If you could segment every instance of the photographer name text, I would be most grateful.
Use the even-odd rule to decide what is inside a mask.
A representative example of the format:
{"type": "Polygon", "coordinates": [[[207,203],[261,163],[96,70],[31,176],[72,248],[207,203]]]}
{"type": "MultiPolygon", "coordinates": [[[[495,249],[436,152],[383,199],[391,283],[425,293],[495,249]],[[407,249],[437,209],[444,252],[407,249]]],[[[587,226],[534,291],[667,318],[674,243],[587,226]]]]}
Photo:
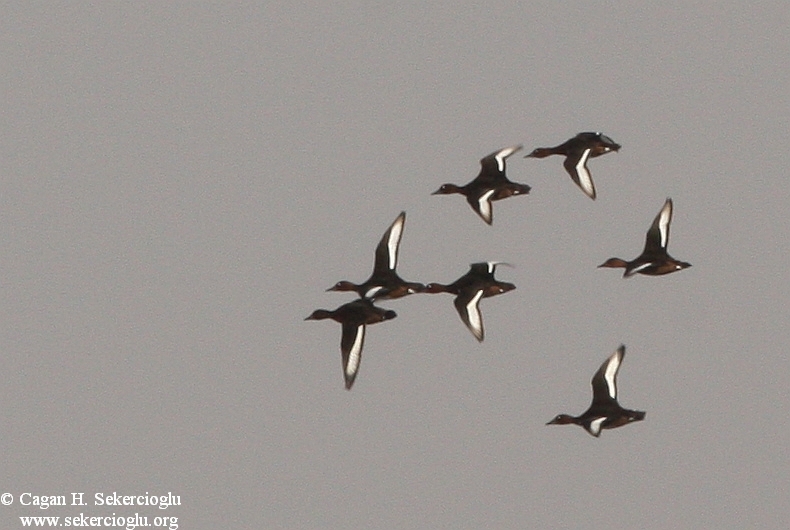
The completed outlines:
{"type": "MultiPolygon", "coordinates": [[[[166,509],[172,506],[181,506],[180,495],[175,495],[171,492],[161,495],[150,494],[148,493],[132,495],[123,495],[116,492],[108,493],[98,492],[93,495],[93,506],[151,506],[160,509],[166,509]]],[[[54,506],[87,506],[90,498],[83,492],[72,492],[67,495],[44,495],[25,492],[18,495],[18,504],[25,506],[34,506],[44,510],[54,506]]],[[[0,496],[0,502],[4,505],[8,506],[14,503],[14,496],[10,493],[5,493],[0,496]]]]}

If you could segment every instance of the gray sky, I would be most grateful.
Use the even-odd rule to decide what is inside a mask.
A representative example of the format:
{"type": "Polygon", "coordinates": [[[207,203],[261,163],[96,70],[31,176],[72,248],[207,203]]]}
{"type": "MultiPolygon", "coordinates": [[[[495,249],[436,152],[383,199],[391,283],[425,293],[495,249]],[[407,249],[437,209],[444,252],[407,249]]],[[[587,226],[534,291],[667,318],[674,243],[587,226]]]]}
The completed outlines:
{"type": "Polygon", "coordinates": [[[0,28],[4,102],[0,144],[1,340],[3,363],[0,451],[3,492],[59,495],[85,491],[90,507],[0,506],[2,528],[20,528],[19,515],[167,515],[180,517],[180,528],[332,529],[713,528],[787,528],[790,524],[788,426],[788,183],[784,165],[788,124],[790,13],[785,2],[722,2],[589,5],[582,9],[552,2],[425,3],[309,2],[270,7],[205,7],[146,4],[18,4],[5,6],[0,28]],[[380,236],[401,210],[408,211],[398,270],[406,280],[449,282],[475,261],[501,259],[517,266],[497,271],[518,290],[482,302],[487,339],[479,345],[460,322],[448,295],[417,295],[380,304],[398,312],[398,319],[369,328],[359,376],[351,393],[343,389],[337,323],[302,321],[314,308],[336,308],[354,295],[322,292],[339,279],[366,280],[380,236]],[[619,380],[621,405],[648,412],[645,421],[590,437],[582,428],[543,425],[560,411],[579,415],[589,404],[591,374],[621,342],[628,347],[619,380]],[[533,187],[532,194],[495,203],[493,227],[486,226],[459,196],[430,196],[442,182],[466,183],[477,174],[481,156],[519,142],[526,150],[508,159],[508,176],[533,187]],[[666,277],[621,279],[621,271],[595,268],[609,256],[633,259],[642,249],[645,232],[667,196],[675,205],[669,252],[694,267],[666,277]],[[538,161],[521,155],[587,130],[601,130],[624,147],[590,162],[599,197],[591,202],[567,177],[558,156],[538,161]],[[161,513],[146,507],[93,507],[94,492],[180,494],[182,505],[161,513]]]}

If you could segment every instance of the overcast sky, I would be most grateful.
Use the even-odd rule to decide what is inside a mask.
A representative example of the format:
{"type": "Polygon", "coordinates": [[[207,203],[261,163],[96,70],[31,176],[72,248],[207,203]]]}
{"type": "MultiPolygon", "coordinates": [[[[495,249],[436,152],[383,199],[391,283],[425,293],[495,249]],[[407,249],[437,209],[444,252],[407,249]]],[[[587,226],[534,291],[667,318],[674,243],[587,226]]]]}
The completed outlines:
{"type": "Polygon", "coordinates": [[[568,4],[552,2],[427,3],[406,1],[375,8],[368,2],[263,2],[269,7],[203,7],[157,3],[21,3],[5,5],[0,30],[3,106],[0,145],[0,349],[3,361],[0,415],[0,492],[63,495],[85,491],[90,507],[0,506],[2,528],[20,528],[20,515],[177,515],[182,529],[549,529],[786,528],[790,526],[789,394],[788,180],[786,167],[790,82],[790,10],[785,2],[693,2],[568,4]],[[380,303],[399,317],[369,328],[354,390],[344,391],[337,322],[303,322],[315,308],[335,309],[355,295],[323,291],[341,278],[361,282],[370,274],[376,242],[401,210],[408,212],[398,268],[405,280],[450,283],[478,260],[508,261],[496,274],[518,289],[481,302],[487,337],[479,344],[459,320],[449,295],[417,295],[380,303]],[[590,403],[590,378],[621,342],[628,350],[618,378],[621,405],[646,412],[646,420],[592,437],[579,427],[543,425],[560,412],[580,415],[590,403]],[[508,176],[533,187],[531,194],[494,203],[494,226],[484,224],[460,196],[431,196],[443,182],[463,184],[478,175],[480,157],[515,143],[526,149],[508,159],[508,176]],[[668,276],[622,279],[622,271],[595,267],[611,256],[632,259],[642,251],[645,233],[667,197],[675,201],[669,252],[694,267],[668,276]],[[602,131],[624,147],[589,163],[599,196],[593,202],[571,182],[559,157],[526,160],[522,155],[587,131],[602,131]],[[183,505],[161,512],[145,507],[93,507],[94,492],[178,494],[183,505]]]}

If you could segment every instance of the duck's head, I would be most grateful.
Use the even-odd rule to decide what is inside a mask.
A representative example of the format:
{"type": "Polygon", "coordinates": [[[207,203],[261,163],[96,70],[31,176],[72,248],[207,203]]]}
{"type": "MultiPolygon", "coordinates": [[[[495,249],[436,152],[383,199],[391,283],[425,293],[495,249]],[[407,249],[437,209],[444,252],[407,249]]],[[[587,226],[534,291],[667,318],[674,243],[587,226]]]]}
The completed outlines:
{"type": "Polygon", "coordinates": [[[619,258],[613,257],[615,258],[610,258],[597,267],[600,268],[625,268],[629,264],[623,260],[619,258]]]}
{"type": "Polygon", "coordinates": [[[303,320],[319,320],[331,318],[332,316],[331,312],[327,310],[323,309],[317,309],[310,315],[303,320]]]}
{"type": "Polygon", "coordinates": [[[357,287],[356,285],[348,281],[343,280],[338,282],[333,286],[325,290],[328,291],[355,291],[357,287]]]}
{"type": "Polygon", "coordinates": [[[524,156],[526,158],[544,158],[554,154],[553,149],[540,147],[535,149],[530,153],[524,156]]]}
{"type": "Polygon", "coordinates": [[[441,186],[438,190],[432,193],[432,195],[442,194],[446,194],[461,193],[462,191],[460,187],[454,184],[446,183],[441,186]]]}
{"type": "Polygon", "coordinates": [[[570,424],[575,423],[575,418],[569,415],[565,414],[559,414],[550,421],[545,424],[548,425],[557,425],[570,424]]]}

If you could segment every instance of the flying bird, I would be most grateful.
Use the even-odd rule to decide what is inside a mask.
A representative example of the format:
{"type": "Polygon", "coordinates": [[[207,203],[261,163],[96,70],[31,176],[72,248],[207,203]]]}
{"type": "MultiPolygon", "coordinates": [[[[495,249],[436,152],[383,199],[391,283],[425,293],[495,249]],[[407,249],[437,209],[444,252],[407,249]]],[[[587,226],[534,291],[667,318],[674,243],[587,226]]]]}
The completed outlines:
{"type": "Polygon", "coordinates": [[[361,297],[371,299],[393,299],[402,297],[406,295],[424,291],[424,284],[404,281],[396,272],[399,248],[405,223],[406,213],[402,211],[382,237],[376,249],[373,271],[370,277],[360,285],[344,280],[338,282],[326,291],[354,291],[361,297]]]}
{"type": "Polygon", "coordinates": [[[613,429],[637,421],[643,420],[646,412],[626,409],[620,406],[617,399],[617,375],[625,354],[625,346],[621,345],[600,367],[591,380],[593,397],[590,407],[581,415],[576,417],[565,414],[559,414],[546,425],[565,424],[575,424],[584,427],[591,435],[598,437],[603,429],[613,429]]]}
{"type": "Polygon", "coordinates": [[[458,193],[464,195],[472,208],[487,224],[491,225],[493,221],[492,202],[516,195],[529,193],[531,187],[527,185],[510,181],[506,175],[506,159],[513,154],[523,148],[522,144],[498,150],[488,155],[480,160],[481,168],[480,172],[475,179],[463,186],[448,183],[441,186],[433,195],[458,193]]]}
{"type": "Polygon", "coordinates": [[[442,292],[456,294],[454,305],[461,319],[474,336],[480,342],[484,341],[484,331],[482,315],[480,311],[479,304],[481,299],[501,294],[512,290],[516,288],[514,284],[497,281],[494,276],[496,266],[502,262],[482,262],[472,264],[469,271],[454,282],[448,285],[437,283],[429,283],[425,289],[425,293],[438,293],[442,292]]]}
{"type": "Polygon", "coordinates": [[[592,177],[587,166],[587,160],[610,152],[616,152],[622,147],[610,138],[599,132],[583,132],[557,146],[545,148],[540,146],[524,157],[543,158],[552,155],[558,155],[565,156],[564,167],[573,180],[587,196],[594,200],[596,196],[596,192],[592,177]]]}
{"type": "Polygon", "coordinates": [[[653,276],[667,274],[691,267],[690,263],[679,261],[671,257],[667,252],[670,224],[672,216],[673,204],[671,199],[667,198],[662,208],[654,220],[646,235],[645,247],[641,255],[631,261],[626,261],[615,257],[609,259],[598,267],[611,268],[625,268],[623,277],[629,277],[637,273],[653,276]]]}
{"type": "Polygon", "coordinates": [[[317,309],[304,320],[315,320],[332,319],[342,324],[341,349],[342,364],[346,390],[350,390],[358,373],[365,336],[366,326],[396,318],[396,313],[373,305],[372,300],[361,298],[345,304],[332,311],[321,309],[317,309]]]}

